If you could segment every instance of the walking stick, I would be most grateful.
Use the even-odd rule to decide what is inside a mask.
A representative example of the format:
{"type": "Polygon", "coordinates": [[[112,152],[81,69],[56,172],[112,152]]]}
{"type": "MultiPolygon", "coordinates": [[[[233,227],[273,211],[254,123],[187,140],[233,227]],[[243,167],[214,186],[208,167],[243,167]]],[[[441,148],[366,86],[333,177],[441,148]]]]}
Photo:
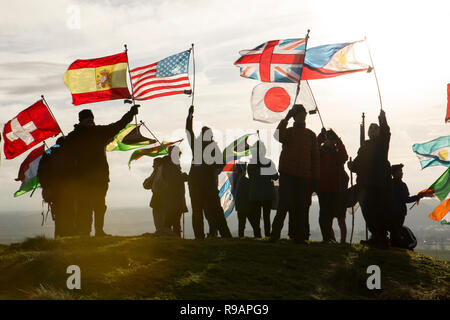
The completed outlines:
{"type": "MultiPolygon", "coordinates": [[[[354,229],[354,207],[352,204],[352,227],[351,231],[350,244],[352,244],[353,235],[354,229]]],[[[353,193],[353,174],[351,170],[350,171],[350,175],[351,189],[353,193]]],[[[352,159],[350,156],[350,161],[351,163],[352,159]]]]}

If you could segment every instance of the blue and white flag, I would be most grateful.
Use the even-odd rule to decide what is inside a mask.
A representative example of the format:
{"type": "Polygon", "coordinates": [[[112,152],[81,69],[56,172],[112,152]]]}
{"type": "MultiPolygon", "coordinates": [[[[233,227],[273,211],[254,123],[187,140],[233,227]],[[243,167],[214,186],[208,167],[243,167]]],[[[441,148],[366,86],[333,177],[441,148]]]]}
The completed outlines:
{"type": "Polygon", "coordinates": [[[412,147],[413,151],[416,153],[420,160],[421,168],[423,169],[430,166],[435,166],[440,165],[450,167],[450,136],[443,136],[428,142],[420,144],[414,144],[412,147]]]}

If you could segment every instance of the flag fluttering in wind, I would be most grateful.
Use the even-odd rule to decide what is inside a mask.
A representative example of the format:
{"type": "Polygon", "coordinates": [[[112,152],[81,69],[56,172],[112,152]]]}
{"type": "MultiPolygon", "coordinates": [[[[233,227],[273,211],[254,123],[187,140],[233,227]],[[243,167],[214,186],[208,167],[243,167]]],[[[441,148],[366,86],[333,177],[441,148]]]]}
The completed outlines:
{"type": "Polygon", "coordinates": [[[19,190],[14,193],[14,197],[17,197],[35,189],[40,186],[37,174],[40,161],[45,150],[43,145],[31,151],[22,163],[19,170],[18,177],[14,180],[22,182],[19,190]]]}
{"type": "Polygon", "coordinates": [[[127,99],[131,97],[127,84],[127,75],[128,61],[126,53],[121,53],[114,55],[100,58],[83,60],[79,59],[72,63],[64,75],[64,82],[71,92],[74,105],[103,101],[119,99],[127,99]]]}
{"type": "Polygon", "coordinates": [[[34,104],[21,112],[14,118],[6,123],[3,130],[4,152],[6,159],[12,159],[46,139],[54,136],[60,133],[60,128],[48,109],[41,99],[34,104]]]}
{"type": "Polygon", "coordinates": [[[134,97],[137,100],[146,100],[166,96],[180,94],[190,94],[192,90],[191,89],[188,74],[188,70],[190,55],[190,50],[187,50],[180,53],[173,55],[162,60],[146,66],[135,68],[130,71],[134,97]]]}
{"type": "Polygon", "coordinates": [[[135,150],[132,154],[129,160],[128,165],[130,168],[131,166],[131,162],[135,160],[137,160],[144,156],[156,157],[158,156],[167,155],[168,153],[168,147],[174,144],[182,141],[183,139],[172,142],[162,142],[162,145],[158,145],[150,148],[146,148],[135,150]]]}
{"type": "Polygon", "coordinates": [[[447,85],[447,112],[445,120],[446,123],[450,123],[450,83],[448,84],[447,85]]]}
{"type": "Polygon", "coordinates": [[[235,178],[235,164],[237,160],[250,155],[253,151],[247,141],[252,134],[245,134],[234,141],[225,148],[223,152],[224,162],[225,164],[218,176],[219,194],[220,201],[226,218],[230,215],[234,208],[235,203],[235,199],[233,194],[235,178]]]}
{"type": "MultiPolygon", "coordinates": [[[[284,118],[289,110],[294,104],[295,94],[296,96],[297,85],[292,83],[261,83],[252,90],[251,103],[253,114],[253,120],[266,123],[274,123],[284,118]]],[[[302,80],[301,82],[299,95],[297,96],[296,103],[303,104],[307,112],[318,109],[315,102],[308,82],[302,80]]]]}
{"type": "Polygon", "coordinates": [[[302,74],[302,80],[322,79],[327,78],[334,77],[351,73],[365,71],[371,72],[371,67],[368,65],[357,61],[354,51],[354,44],[361,41],[355,42],[324,45],[307,49],[302,74]]]}
{"type": "Polygon", "coordinates": [[[241,158],[241,157],[248,156],[251,154],[251,149],[249,145],[248,144],[248,138],[253,135],[255,134],[253,133],[249,134],[246,134],[240,137],[234,141],[225,148],[223,152],[223,158],[225,166],[231,162],[231,161],[235,161],[241,158]]]}
{"type": "Polygon", "coordinates": [[[443,202],[438,206],[434,209],[434,210],[429,216],[429,218],[441,222],[441,224],[446,224],[450,225],[450,213],[449,215],[450,207],[450,199],[447,199],[447,200],[443,202]]]}
{"type": "Polygon", "coordinates": [[[238,53],[242,56],[233,64],[240,68],[240,75],[243,77],[259,80],[263,82],[291,82],[298,83],[300,78],[305,57],[306,39],[297,38],[297,39],[274,40],[263,43],[251,50],[243,50],[238,53]]]}
{"type": "Polygon", "coordinates": [[[140,129],[141,124],[129,124],[123,129],[115,136],[113,141],[106,146],[106,151],[115,151],[119,150],[122,151],[126,151],[138,148],[143,146],[152,144],[157,142],[153,139],[142,136],[139,129],[140,129]]]}
{"type": "Polygon", "coordinates": [[[414,144],[412,147],[413,150],[417,155],[420,161],[421,167],[423,169],[430,166],[435,166],[440,165],[450,167],[450,136],[443,136],[428,142],[420,144],[414,144]]]}
{"type": "Polygon", "coordinates": [[[448,168],[430,187],[426,189],[419,192],[418,195],[420,195],[430,197],[434,196],[436,197],[441,201],[442,201],[446,198],[450,191],[450,168],[448,168]]]}

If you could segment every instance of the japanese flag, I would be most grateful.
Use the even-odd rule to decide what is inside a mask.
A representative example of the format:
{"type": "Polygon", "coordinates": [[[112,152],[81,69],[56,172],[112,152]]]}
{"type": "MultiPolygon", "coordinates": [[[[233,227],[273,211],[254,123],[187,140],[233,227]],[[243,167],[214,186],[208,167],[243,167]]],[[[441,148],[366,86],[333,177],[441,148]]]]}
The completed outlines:
{"type": "MultiPolygon", "coordinates": [[[[261,83],[252,90],[251,103],[254,120],[266,123],[273,123],[279,121],[284,118],[289,110],[294,104],[294,100],[297,88],[297,84],[287,83],[261,83]]],[[[301,81],[299,94],[296,100],[296,104],[303,104],[307,112],[309,111],[316,110],[316,105],[311,90],[307,81],[301,81]]]]}

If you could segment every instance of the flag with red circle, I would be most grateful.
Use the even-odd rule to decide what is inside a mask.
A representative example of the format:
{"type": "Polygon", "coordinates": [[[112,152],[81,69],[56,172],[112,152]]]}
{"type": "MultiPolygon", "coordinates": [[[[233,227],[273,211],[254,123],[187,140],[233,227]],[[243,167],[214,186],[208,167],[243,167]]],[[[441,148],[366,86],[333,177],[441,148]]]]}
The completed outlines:
{"type": "Polygon", "coordinates": [[[13,159],[44,140],[60,133],[60,128],[41,99],[39,101],[21,112],[11,120],[6,123],[3,130],[4,152],[6,159],[13,159]]]}
{"type": "MultiPolygon", "coordinates": [[[[290,108],[294,105],[294,101],[297,88],[297,84],[281,83],[261,83],[254,88],[252,92],[251,103],[254,120],[266,123],[273,123],[279,121],[285,117],[290,108]]],[[[317,109],[311,90],[307,81],[301,81],[300,91],[295,103],[303,104],[307,112],[317,109]]]]}

